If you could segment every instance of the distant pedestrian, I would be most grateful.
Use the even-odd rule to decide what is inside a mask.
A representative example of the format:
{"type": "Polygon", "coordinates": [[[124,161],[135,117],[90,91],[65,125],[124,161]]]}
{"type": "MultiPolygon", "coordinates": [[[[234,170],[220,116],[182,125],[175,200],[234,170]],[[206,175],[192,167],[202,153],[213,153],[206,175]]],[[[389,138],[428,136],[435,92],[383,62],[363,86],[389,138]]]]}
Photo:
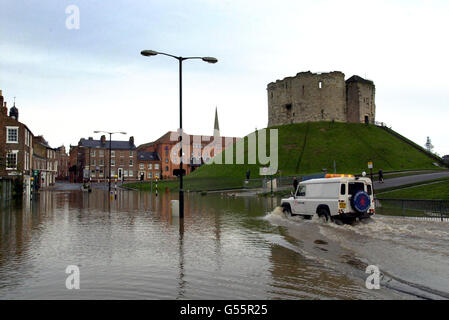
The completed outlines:
{"type": "Polygon", "coordinates": [[[298,186],[298,182],[297,177],[294,177],[293,184],[295,194],[297,189],[298,186]]]}
{"type": "Polygon", "coordinates": [[[249,180],[250,178],[250,169],[248,169],[246,173],[246,179],[249,180]]]}
{"type": "Polygon", "coordinates": [[[382,169],[379,169],[378,175],[379,181],[380,183],[384,183],[384,180],[383,173],[382,169]]]}

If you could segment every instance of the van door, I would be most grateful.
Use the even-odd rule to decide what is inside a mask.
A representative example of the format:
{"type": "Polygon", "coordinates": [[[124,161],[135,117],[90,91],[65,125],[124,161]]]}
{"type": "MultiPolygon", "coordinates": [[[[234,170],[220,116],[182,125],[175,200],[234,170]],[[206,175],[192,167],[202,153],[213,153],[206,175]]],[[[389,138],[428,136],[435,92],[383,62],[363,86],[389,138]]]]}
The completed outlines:
{"type": "Polygon", "coordinates": [[[353,197],[357,192],[361,191],[365,191],[365,184],[362,182],[348,182],[348,200],[350,204],[353,197]]]}
{"type": "Polygon", "coordinates": [[[305,212],[305,204],[306,190],[306,186],[304,185],[299,185],[293,202],[292,211],[295,214],[304,214],[305,212]]]}

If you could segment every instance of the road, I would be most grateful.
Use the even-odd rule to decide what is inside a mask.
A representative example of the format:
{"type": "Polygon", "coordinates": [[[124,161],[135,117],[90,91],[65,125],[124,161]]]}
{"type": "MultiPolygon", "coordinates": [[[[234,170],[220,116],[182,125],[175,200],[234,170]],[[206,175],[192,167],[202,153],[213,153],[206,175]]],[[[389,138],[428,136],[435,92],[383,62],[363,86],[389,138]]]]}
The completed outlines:
{"type": "Polygon", "coordinates": [[[374,189],[379,190],[392,187],[396,187],[413,183],[427,181],[440,178],[449,177],[449,171],[442,172],[438,172],[423,174],[406,176],[402,177],[393,178],[384,180],[384,183],[380,183],[377,181],[374,182],[374,189]]]}

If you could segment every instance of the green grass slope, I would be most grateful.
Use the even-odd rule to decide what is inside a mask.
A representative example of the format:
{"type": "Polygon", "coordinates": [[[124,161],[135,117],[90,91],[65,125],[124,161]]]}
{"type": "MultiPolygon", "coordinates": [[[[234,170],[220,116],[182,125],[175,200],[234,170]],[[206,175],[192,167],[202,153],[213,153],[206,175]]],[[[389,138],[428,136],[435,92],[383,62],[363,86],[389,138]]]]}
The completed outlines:
{"type": "MultiPolygon", "coordinates": [[[[363,171],[367,171],[367,162],[372,159],[375,171],[381,168],[385,171],[421,169],[437,169],[433,164],[434,160],[386,131],[374,125],[321,122],[296,124],[273,127],[269,129],[278,129],[279,163],[278,168],[282,171],[282,175],[298,175],[322,172],[323,167],[333,173],[333,160],[336,162],[337,172],[359,174],[363,171]]],[[[252,178],[259,177],[259,168],[262,164],[216,164],[204,165],[185,178],[218,177],[228,178],[233,177],[245,178],[246,169],[250,169],[252,178]]],[[[245,137],[245,163],[248,163],[247,137],[245,137]]],[[[267,129],[267,150],[269,150],[269,135],[267,129]]],[[[227,150],[216,157],[223,157],[227,150]]],[[[233,149],[235,160],[235,145],[233,149]]]]}
{"type": "Polygon", "coordinates": [[[383,192],[377,196],[382,199],[421,199],[444,200],[449,200],[449,179],[441,179],[441,181],[434,182],[430,182],[426,184],[419,185],[397,190],[387,192],[383,192]]]}
{"type": "MultiPolygon", "coordinates": [[[[325,168],[332,173],[334,159],[338,173],[359,174],[364,171],[368,172],[367,161],[373,161],[375,173],[381,167],[384,172],[402,170],[427,169],[439,169],[432,164],[435,160],[383,129],[373,125],[323,122],[314,122],[310,123],[293,124],[269,128],[278,130],[278,169],[282,171],[282,176],[291,175],[301,175],[321,172],[325,168]]],[[[235,145],[215,157],[221,157],[223,163],[227,153],[232,152],[234,160],[233,164],[205,164],[185,177],[185,190],[213,190],[231,188],[241,188],[249,168],[251,172],[251,178],[259,178],[259,168],[264,165],[258,162],[254,164],[248,164],[248,135],[244,140],[244,164],[236,164],[235,145]]],[[[176,190],[179,182],[175,181],[160,181],[160,187],[164,189],[176,190]]],[[[137,183],[128,186],[139,189],[150,190],[149,183],[137,183]]],[[[266,130],[266,149],[269,154],[269,130],[266,130]]]]}

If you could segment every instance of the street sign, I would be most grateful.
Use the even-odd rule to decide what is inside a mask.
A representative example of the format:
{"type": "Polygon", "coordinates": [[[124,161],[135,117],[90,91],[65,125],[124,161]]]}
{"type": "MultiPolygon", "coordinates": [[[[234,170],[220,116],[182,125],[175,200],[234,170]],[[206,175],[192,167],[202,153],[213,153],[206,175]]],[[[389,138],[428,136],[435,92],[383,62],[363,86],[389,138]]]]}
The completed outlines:
{"type": "Polygon", "coordinates": [[[368,167],[369,169],[373,169],[373,162],[371,161],[368,162],[368,167]]]}
{"type": "Polygon", "coordinates": [[[277,171],[278,170],[274,170],[274,168],[268,167],[260,167],[259,170],[259,175],[265,175],[263,176],[271,175],[275,175],[277,171]]]}

